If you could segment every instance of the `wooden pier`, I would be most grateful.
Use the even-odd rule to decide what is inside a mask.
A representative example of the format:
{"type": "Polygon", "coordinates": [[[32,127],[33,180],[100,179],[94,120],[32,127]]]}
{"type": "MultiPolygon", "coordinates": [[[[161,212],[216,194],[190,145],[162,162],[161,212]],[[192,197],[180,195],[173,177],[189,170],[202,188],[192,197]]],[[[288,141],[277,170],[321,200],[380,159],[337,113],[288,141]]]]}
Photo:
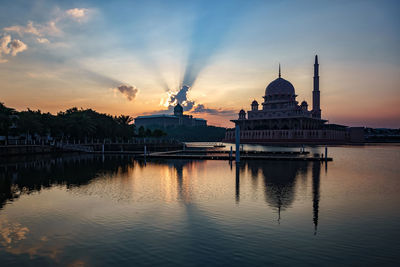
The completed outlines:
{"type": "MultiPolygon", "coordinates": [[[[149,153],[145,155],[144,153],[135,156],[150,158],[179,159],[188,159],[211,160],[227,160],[232,161],[235,159],[234,152],[230,155],[229,151],[205,150],[176,150],[178,151],[159,152],[149,153]]],[[[318,155],[309,156],[309,152],[283,151],[241,151],[240,160],[264,160],[307,161],[332,161],[333,159],[329,157],[326,158],[318,155]]]]}

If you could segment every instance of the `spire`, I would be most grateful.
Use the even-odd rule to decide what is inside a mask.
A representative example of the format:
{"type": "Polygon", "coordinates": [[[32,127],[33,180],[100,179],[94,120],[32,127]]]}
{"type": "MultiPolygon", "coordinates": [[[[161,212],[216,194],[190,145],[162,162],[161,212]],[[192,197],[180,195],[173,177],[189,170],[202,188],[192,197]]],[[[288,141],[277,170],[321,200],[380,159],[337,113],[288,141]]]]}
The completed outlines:
{"type": "MultiPolygon", "coordinates": [[[[314,77],[318,77],[319,75],[319,68],[318,59],[318,55],[315,55],[314,71],[314,77]]],[[[317,90],[319,90],[319,85],[316,87],[318,87],[317,90]]]]}
{"type": "Polygon", "coordinates": [[[319,81],[319,70],[318,57],[319,56],[315,55],[314,73],[313,84],[313,108],[312,107],[313,117],[316,118],[321,118],[320,100],[319,81]]]}
{"type": "Polygon", "coordinates": [[[281,78],[281,67],[279,62],[279,78],[281,78]]]}

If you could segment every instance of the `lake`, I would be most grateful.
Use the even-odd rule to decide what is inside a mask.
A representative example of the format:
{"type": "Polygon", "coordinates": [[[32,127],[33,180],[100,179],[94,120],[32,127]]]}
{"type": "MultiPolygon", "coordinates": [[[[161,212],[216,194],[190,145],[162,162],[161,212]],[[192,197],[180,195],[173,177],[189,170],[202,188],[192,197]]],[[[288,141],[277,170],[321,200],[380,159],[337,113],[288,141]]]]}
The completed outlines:
{"type": "MultiPolygon", "coordinates": [[[[145,162],[128,156],[77,155],[22,157],[11,159],[0,158],[0,266],[155,266],[259,266],[272,265],[287,266],[354,265],[359,266],[374,265],[397,266],[400,261],[400,145],[369,145],[364,146],[330,146],[328,152],[333,161],[327,163],[295,161],[243,161],[237,166],[226,161],[153,160],[145,162]]],[[[282,148],[246,145],[243,149],[268,150],[298,150],[298,148],[282,148]]],[[[324,147],[306,147],[312,153],[324,153],[324,147]]]]}

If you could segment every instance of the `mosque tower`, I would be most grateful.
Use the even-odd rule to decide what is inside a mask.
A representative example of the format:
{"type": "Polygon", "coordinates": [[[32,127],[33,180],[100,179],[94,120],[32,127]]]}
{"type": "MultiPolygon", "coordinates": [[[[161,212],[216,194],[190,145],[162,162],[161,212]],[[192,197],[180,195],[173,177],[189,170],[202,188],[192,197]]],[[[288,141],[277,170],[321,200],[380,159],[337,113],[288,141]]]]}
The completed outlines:
{"type": "Polygon", "coordinates": [[[319,82],[319,70],[318,57],[316,54],[315,58],[314,71],[314,81],[313,96],[313,100],[312,105],[313,103],[312,113],[312,117],[321,119],[320,99],[319,82]]]}

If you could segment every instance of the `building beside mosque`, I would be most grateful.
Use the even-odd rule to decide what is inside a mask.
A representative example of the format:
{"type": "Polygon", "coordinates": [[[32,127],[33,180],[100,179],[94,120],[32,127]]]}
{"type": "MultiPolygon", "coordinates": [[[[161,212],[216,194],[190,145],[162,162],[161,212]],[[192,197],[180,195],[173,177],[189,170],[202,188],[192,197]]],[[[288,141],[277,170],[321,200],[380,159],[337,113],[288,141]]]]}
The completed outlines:
{"type": "MultiPolygon", "coordinates": [[[[312,98],[312,107],[310,110],[307,101],[302,101],[300,105],[297,100],[294,85],[281,77],[281,70],[279,65],[279,71],[278,78],[271,82],[266,88],[264,98],[260,108],[259,104],[255,99],[251,104],[251,109],[248,111],[241,109],[238,115],[238,119],[232,121],[235,125],[240,127],[240,139],[242,143],[291,143],[331,143],[354,142],[362,142],[364,137],[363,131],[363,127],[348,127],[343,125],[331,124],[326,120],[321,117],[322,113],[320,105],[319,70],[318,55],[315,56],[312,98]]],[[[228,129],[225,136],[225,141],[230,142],[235,142],[235,129],[228,129]]]]}
{"type": "Polygon", "coordinates": [[[191,115],[187,115],[183,114],[183,107],[178,103],[174,108],[174,113],[171,115],[163,114],[143,116],[139,116],[135,118],[135,124],[137,128],[142,126],[147,128],[150,127],[159,127],[163,128],[183,126],[207,126],[207,120],[200,118],[195,118],[191,115]]]}

